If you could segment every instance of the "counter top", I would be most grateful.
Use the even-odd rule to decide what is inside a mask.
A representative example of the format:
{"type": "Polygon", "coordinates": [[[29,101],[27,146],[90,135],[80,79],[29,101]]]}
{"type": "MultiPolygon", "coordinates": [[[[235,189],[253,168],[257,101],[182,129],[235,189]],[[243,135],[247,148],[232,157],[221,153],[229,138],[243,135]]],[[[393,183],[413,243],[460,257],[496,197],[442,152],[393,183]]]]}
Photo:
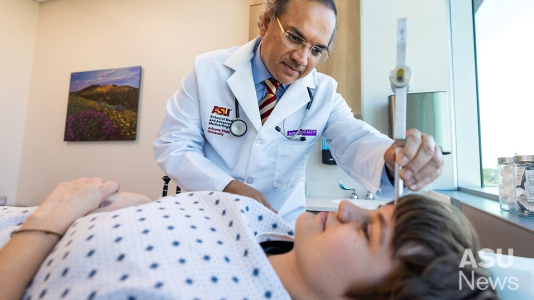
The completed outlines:
{"type": "Polygon", "coordinates": [[[339,198],[329,197],[315,196],[313,197],[306,197],[306,211],[337,211],[339,204],[342,200],[347,200],[360,207],[367,209],[376,209],[380,205],[384,205],[392,200],[369,200],[355,199],[339,198]]]}
{"type": "Polygon", "coordinates": [[[437,192],[445,195],[450,197],[454,200],[470,206],[488,214],[498,218],[508,223],[529,231],[534,232],[534,218],[528,218],[519,216],[517,213],[513,213],[501,210],[498,201],[491,200],[480,196],[476,195],[469,194],[461,191],[452,191],[440,190],[435,192],[437,192]]]}
{"type": "MultiPolygon", "coordinates": [[[[439,190],[433,192],[436,194],[441,194],[453,199],[453,205],[455,201],[459,201],[470,206],[499,218],[509,223],[527,230],[534,231],[534,218],[524,218],[517,215],[517,213],[512,213],[500,210],[498,201],[492,200],[475,195],[468,194],[460,191],[451,191],[439,190]]],[[[351,200],[347,198],[335,197],[313,196],[308,196],[306,199],[306,211],[337,211],[340,202],[344,199],[350,201],[356,205],[368,209],[375,209],[380,205],[390,202],[392,200],[360,200],[362,199],[351,200]]]]}

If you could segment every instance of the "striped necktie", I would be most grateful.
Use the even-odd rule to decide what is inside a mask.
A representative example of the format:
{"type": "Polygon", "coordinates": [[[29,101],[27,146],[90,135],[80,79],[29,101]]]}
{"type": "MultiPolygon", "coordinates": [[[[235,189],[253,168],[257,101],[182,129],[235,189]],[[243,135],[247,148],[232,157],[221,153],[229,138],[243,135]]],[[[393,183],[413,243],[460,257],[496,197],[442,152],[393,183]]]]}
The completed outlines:
{"type": "Polygon", "coordinates": [[[264,124],[273,110],[277,102],[276,91],[280,84],[280,83],[273,78],[271,78],[264,81],[266,88],[267,92],[265,96],[259,105],[260,114],[262,125],[264,124]]]}

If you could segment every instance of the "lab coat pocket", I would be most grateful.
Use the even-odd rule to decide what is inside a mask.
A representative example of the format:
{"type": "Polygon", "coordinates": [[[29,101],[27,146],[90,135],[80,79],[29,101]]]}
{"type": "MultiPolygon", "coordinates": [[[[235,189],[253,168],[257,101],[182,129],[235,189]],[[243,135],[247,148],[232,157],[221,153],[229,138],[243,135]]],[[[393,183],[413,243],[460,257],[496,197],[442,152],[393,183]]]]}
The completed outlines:
{"type": "Polygon", "coordinates": [[[273,185],[275,188],[282,189],[288,188],[296,184],[300,178],[303,178],[305,169],[304,167],[309,154],[314,144],[309,145],[278,145],[277,152],[275,175],[273,185]]]}

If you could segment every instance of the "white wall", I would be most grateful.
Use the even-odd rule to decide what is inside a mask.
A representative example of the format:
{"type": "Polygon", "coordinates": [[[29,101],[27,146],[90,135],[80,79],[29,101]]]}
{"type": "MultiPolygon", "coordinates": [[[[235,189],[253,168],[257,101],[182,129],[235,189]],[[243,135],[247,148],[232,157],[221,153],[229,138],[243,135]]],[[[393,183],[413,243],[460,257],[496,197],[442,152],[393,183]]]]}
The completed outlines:
{"type": "MultiPolygon", "coordinates": [[[[161,190],[163,173],[153,160],[152,143],[164,114],[165,103],[179,86],[181,79],[191,66],[195,55],[211,50],[244,44],[248,35],[248,0],[195,0],[115,0],[58,0],[41,4],[28,106],[16,205],[37,205],[48,191],[59,182],[79,177],[102,176],[106,179],[120,180],[123,189],[158,197],[161,190]],[[138,140],[130,142],[63,142],[70,73],[81,71],[131,66],[142,65],[141,94],[138,127],[138,140]]],[[[448,26],[446,0],[362,0],[362,100],[364,120],[383,132],[387,132],[387,96],[392,93],[387,75],[395,63],[396,20],[400,17],[408,17],[408,63],[415,73],[413,92],[445,90],[450,92],[448,26]]],[[[307,167],[308,181],[308,194],[347,195],[336,187],[340,179],[352,187],[355,183],[337,167],[322,165],[320,161],[320,144],[315,147],[307,167]]],[[[433,187],[454,186],[451,167],[433,187]]],[[[358,186],[358,191],[362,197],[366,191],[358,186]]],[[[23,116],[21,109],[12,109],[23,116]]],[[[452,165],[451,156],[446,163],[452,165]]]]}
{"type": "Polygon", "coordinates": [[[179,87],[181,80],[192,66],[195,55],[209,51],[244,44],[248,38],[249,0],[114,0],[57,0],[41,4],[26,122],[17,196],[17,205],[37,205],[48,192],[59,182],[81,177],[102,176],[105,180],[115,179],[122,183],[122,189],[145,194],[155,199],[160,195],[163,184],[161,178],[164,174],[153,160],[152,144],[164,115],[166,102],[179,87]],[[63,142],[70,75],[73,72],[124,67],[142,65],[137,141],[97,142],[63,142]]]}
{"type": "MultiPolygon", "coordinates": [[[[363,119],[383,133],[388,133],[388,96],[392,94],[388,74],[396,66],[396,45],[397,19],[404,17],[408,18],[407,41],[407,64],[412,70],[414,74],[413,84],[410,92],[448,91],[451,97],[449,26],[448,15],[448,5],[446,0],[361,0],[361,9],[362,81],[362,109],[363,119]]],[[[316,145],[307,166],[308,194],[328,195],[339,196],[343,195],[347,196],[351,193],[343,192],[337,187],[338,180],[343,180],[346,185],[356,186],[360,197],[365,196],[366,191],[347,176],[337,167],[320,164],[320,146],[316,145]]],[[[455,187],[454,155],[449,155],[444,157],[446,169],[439,179],[433,183],[433,189],[451,189],[455,187]]]]}
{"type": "Polygon", "coordinates": [[[0,196],[7,196],[8,205],[13,205],[15,200],[23,140],[24,128],[28,99],[35,41],[37,29],[39,4],[32,0],[1,0],[0,5],[0,127],[0,196]]]}

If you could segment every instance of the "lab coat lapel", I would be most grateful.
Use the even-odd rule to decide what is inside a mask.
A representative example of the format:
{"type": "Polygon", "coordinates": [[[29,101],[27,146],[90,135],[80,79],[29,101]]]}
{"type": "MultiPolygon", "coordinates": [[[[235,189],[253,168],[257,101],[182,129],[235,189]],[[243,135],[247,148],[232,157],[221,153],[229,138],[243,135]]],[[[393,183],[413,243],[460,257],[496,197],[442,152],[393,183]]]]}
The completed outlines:
{"type": "Polygon", "coordinates": [[[242,110],[241,115],[246,114],[252,124],[258,132],[262,126],[259,111],[258,103],[252,73],[251,61],[255,44],[258,42],[258,37],[238,49],[226,60],[224,64],[236,71],[226,80],[233,94],[238,100],[242,110]]]}
{"type": "Polygon", "coordinates": [[[314,78],[315,70],[305,77],[298,80],[293,83],[279,100],[273,111],[267,120],[263,127],[266,129],[273,127],[277,124],[285,119],[307,104],[310,100],[307,88],[312,89],[312,95],[316,87],[314,78]]]}

